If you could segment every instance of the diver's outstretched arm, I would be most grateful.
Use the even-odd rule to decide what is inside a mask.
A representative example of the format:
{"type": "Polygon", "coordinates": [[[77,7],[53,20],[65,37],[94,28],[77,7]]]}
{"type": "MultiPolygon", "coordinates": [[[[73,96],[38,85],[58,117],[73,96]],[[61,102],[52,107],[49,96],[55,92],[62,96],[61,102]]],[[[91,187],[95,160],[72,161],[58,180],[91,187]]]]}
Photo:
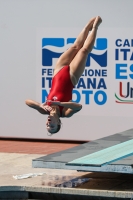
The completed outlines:
{"type": "Polygon", "coordinates": [[[39,103],[33,100],[29,99],[28,99],[25,101],[26,105],[27,105],[32,108],[35,109],[42,114],[49,114],[50,110],[50,108],[53,109],[51,107],[47,106],[45,107],[44,105],[42,109],[42,104],[39,103]]]}

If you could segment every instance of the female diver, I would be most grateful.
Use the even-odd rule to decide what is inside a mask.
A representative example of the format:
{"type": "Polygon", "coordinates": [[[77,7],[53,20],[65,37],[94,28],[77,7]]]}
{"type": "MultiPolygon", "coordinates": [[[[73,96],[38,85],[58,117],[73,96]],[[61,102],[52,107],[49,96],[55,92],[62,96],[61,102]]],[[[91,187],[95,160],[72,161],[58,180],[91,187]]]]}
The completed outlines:
{"type": "Polygon", "coordinates": [[[74,87],[78,82],[79,79],[83,73],[86,65],[86,61],[89,53],[92,51],[96,37],[98,27],[102,21],[101,17],[97,16],[97,17],[91,19],[89,22],[83,29],[75,41],[69,49],[61,55],[57,61],[54,71],[51,89],[46,102],[42,103],[42,104],[35,101],[29,99],[25,101],[26,104],[40,112],[42,114],[47,114],[48,116],[46,123],[46,130],[52,134],[57,133],[60,129],[61,125],[61,121],[60,118],[63,117],[70,117],[74,114],[82,109],[82,105],[74,102],[72,102],[72,91],[74,87]]]}

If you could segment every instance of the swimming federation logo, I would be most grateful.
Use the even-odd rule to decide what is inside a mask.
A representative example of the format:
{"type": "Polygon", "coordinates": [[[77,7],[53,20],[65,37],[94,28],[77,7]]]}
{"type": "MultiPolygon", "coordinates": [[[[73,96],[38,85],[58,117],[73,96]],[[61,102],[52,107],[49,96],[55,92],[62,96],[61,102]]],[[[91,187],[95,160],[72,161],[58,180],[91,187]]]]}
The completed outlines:
{"type": "MultiPolygon", "coordinates": [[[[64,51],[68,49],[74,42],[76,38],[67,38],[66,40],[63,38],[43,38],[42,41],[42,66],[52,66],[53,61],[52,63],[53,58],[59,58],[64,51]]],[[[89,67],[91,64],[91,58],[92,58],[102,67],[106,67],[107,65],[107,39],[105,38],[97,38],[96,41],[96,45],[93,49],[93,53],[89,53],[88,58],[86,63],[87,64],[85,65],[89,67]]]]}
{"type": "MultiPolygon", "coordinates": [[[[107,101],[107,96],[106,92],[107,88],[106,84],[107,72],[107,38],[97,38],[93,50],[88,56],[86,64],[86,68],[83,73],[73,91],[73,101],[79,103],[84,101],[86,105],[91,103],[93,97],[93,102],[97,104],[98,105],[102,105],[106,103],[107,101]],[[91,69],[91,66],[94,60],[95,61],[96,67],[96,69],[93,65],[91,69]]],[[[51,88],[52,76],[52,68],[54,64],[54,59],[58,59],[74,42],[76,38],[42,38],[42,101],[43,103],[46,99],[49,92],[50,91],[46,90],[51,88]]]]}

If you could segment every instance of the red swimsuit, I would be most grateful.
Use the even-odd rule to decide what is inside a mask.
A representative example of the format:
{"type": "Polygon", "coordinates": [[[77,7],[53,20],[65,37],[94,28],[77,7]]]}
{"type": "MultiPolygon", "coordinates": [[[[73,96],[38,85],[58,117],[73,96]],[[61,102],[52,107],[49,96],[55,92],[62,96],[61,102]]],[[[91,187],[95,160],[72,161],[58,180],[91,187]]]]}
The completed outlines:
{"type": "MultiPolygon", "coordinates": [[[[64,66],[53,78],[52,80],[52,84],[50,92],[47,98],[47,100],[58,101],[63,102],[67,102],[71,100],[72,100],[72,91],[74,87],[71,81],[70,76],[69,69],[70,67],[68,66],[64,66]]],[[[59,105],[60,111],[61,117],[62,115],[62,111],[63,107],[59,105]]]]}

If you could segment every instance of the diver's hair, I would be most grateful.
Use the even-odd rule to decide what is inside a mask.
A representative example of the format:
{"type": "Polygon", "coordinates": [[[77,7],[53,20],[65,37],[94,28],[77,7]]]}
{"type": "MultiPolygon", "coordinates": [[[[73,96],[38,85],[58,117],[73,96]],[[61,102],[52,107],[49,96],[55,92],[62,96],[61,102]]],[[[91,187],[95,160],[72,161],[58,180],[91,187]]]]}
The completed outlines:
{"type": "Polygon", "coordinates": [[[51,136],[53,134],[57,133],[60,129],[62,124],[60,119],[59,118],[59,123],[56,130],[54,130],[56,131],[51,133],[49,130],[48,132],[52,134],[47,136],[51,136]]]}

